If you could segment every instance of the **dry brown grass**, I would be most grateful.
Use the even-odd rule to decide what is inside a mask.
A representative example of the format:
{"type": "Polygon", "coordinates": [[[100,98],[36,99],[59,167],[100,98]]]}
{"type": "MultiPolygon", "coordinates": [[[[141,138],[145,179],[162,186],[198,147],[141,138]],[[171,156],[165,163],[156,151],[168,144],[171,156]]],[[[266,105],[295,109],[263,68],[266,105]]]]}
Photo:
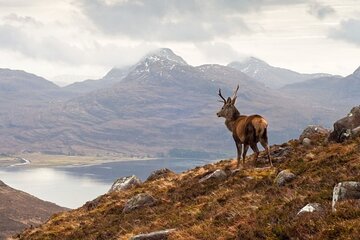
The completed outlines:
{"type": "MultiPolygon", "coordinates": [[[[172,228],[178,229],[170,235],[170,239],[333,239],[356,239],[360,234],[360,201],[346,201],[340,204],[336,213],[331,212],[332,191],[335,184],[341,181],[360,181],[360,139],[341,144],[331,144],[321,141],[313,147],[305,148],[295,140],[283,145],[291,148],[291,152],[286,156],[273,159],[276,167],[272,169],[267,168],[259,169],[252,167],[252,163],[248,159],[247,168],[229,177],[223,181],[217,180],[201,183],[197,182],[201,177],[217,169],[223,169],[228,172],[236,166],[234,161],[226,160],[193,169],[169,178],[146,183],[141,187],[118,193],[105,194],[100,199],[95,208],[90,208],[86,204],[82,208],[54,216],[46,223],[35,229],[28,229],[17,237],[21,239],[127,239],[136,234],[172,228]],[[136,210],[126,214],[122,213],[125,202],[134,195],[143,192],[149,192],[160,201],[154,206],[136,210]],[[273,184],[277,172],[288,168],[298,176],[283,187],[278,187],[273,184]],[[318,202],[325,208],[325,213],[296,215],[299,210],[309,202],[318,202]]],[[[267,166],[267,163],[257,163],[261,167],[267,166]]],[[[273,146],[273,152],[280,146],[273,146]]]]}

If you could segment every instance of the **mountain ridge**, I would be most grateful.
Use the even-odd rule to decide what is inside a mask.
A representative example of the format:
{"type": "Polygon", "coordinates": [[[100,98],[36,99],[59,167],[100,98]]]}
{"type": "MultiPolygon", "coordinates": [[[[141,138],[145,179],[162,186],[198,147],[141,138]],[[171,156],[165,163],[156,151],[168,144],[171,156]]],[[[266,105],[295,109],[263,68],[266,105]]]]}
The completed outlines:
{"type": "Polygon", "coordinates": [[[227,66],[235,68],[245,73],[263,83],[268,87],[276,89],[288,84],[305,81],[306,80],[318,78],[320,77],[331,76],[330,74],[320,73],[309,74],[299,73],[295,71],[284,68],[278,67],[274,67],[262,60],[254,57],[250,57],[242,61],[243,62],[236,61],[229,63],[227,66]]]}

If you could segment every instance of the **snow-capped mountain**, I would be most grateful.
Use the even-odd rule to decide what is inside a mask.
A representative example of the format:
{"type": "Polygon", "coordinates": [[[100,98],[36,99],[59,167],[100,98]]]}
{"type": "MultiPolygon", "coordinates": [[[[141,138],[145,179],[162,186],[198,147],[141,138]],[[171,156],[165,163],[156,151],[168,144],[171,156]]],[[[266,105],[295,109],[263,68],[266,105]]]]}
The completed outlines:
{"type": "Polygon", "coordinates": [[[290,70],[282,68],[276,67],[270,65],[264,61],[254,57],[251,57],[241,62],[233,62],[227,65],[230,67],[232,67],[241,71],[259,81],[263,83],[268,87],[274,89],[279,88],[285,85],[321,77],[332,76],[329,74],[322,73],[308,74],[304,74],[300,73],[290,70]]]}

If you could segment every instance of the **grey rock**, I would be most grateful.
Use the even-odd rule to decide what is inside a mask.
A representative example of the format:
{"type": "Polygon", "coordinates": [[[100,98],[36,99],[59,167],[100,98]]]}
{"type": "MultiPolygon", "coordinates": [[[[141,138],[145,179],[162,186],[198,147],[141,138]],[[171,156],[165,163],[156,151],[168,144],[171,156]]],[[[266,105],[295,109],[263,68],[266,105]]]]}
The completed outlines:
{"type": "Polygon", "coordinates": [[[358,127],[357,127],[351,130],[351,134],[352,138],[355,138],[360,137],[360,126],[358,127]]]}
{"type": "Polygon", "coordinates": [[[345,182],[341,182],[336,185],[333,190],[332,206],[332,210],[336,212],[336,208],[335,207],[337,202],[342,200],[351,199],[360,199],[360,182],[351,181],[347,181],[345,182]]]}
{"type": "Polygon", "coordinates": [[[154,197],[149,194],[145,193],[141,193],[137,195],[128,200],[124,207],[123,212],[124,213],[126,213],[136,209],[148,206],[154,206],[157,201],[154,197]]]}
{"type": "Polygon", "coordinates": [[[168,239],[168,235],[172,232],[176,230],[177,229],[168,229],[166,230],[158,231],[146,234],[142,234],[138,235],[132,237],[131,240],[164,240],[168,239]]]}
{"type": "Polygon", "coordinates": [[[222,180],[227,178],[227,175],[225,171],[220,169],[218,169],[213,172],[205,176],[198,181],[201,183],[207,181],[211,179],[220,179],[222,180]]]}
{"type": "Polygon", "coordinates": [[[238,168],[235,169],[231,170],[230,169],[230,173],[233,177],[234,176],[240,172],[242,171],[238,168]]]}
{"type": "Polygon", "coordinates": [[[348,139],[353,137],[352,134],[354,130],[355,135],[354,137],[358,136],[358,132],[360,131],[356,128],[360,127],[360,106],[358,106],[353,108],[347,116],[339,120],[334,123],[334,129],[331,133],[329,137],[329,141],[330,140],[338,142],[342,142],[348,139]]]}
{"type": "Polygon", "coordinates": [[[323,209],[319,203],[309,203],[301,209],[297,214],[298,215],[302,215],[300,214],[307,213],[318,212],[323,211],[323,209]]]}
{"type": "Polygon", "coordinates": [[[146,181],[152,181],[162,178],[164,178],[170,175],[170,174],[174,174],[174,172],[166,168],[164,168],[157,170],[153,171],[147,179],[146,181]]]}
{"type": "Polygon", "coordinates": [[[289,170],[284,170],[280,172],[279,172],[274,181],[276,185],[280,186],[284,186],[285,184],[285,183],[289,182],[295,178],[297,176],[294,174],[289,170]]]}
{"type": "Polygon", "coordinates": [[[291,153],[291,147],[278,147],[280,148],[276,149],[272,152],[272,156],[275,157],[284,157],[291,153]]]}
{"type": "Polygon", "coordinates": [[[315,137],[322,136],[328,136],[330,132],[329,130],[319,125],[308,125],[303,131],[299,138],[300,141],[302,141],[306,138],[311,139],[315,137]]]}
{"type": "Polygon", "coordinates": [[[305,138],[302,140],[302,144],[305,146],[310,146],[311,144],[311,140],[309,138],[305,138]]]}
{"type": "Polygon", "coordinates": [[[122,191],[128,189],[132,187],[136,187],[141,185],[142,184],[141,180],[134,175],[131,176],[123,177],[116,180],[113,184],[108,192],[118,191],[122,191]]]}

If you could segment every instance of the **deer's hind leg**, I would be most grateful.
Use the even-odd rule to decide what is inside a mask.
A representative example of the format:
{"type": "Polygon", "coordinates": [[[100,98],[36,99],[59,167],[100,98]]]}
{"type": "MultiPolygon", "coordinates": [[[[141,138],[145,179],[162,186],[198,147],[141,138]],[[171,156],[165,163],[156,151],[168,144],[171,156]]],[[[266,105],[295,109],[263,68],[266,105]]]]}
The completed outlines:
{"type": "Polygon", "coordinates": [[[256,143],[252,143],[250,146],[251,148],[254,152],[254,164],[256,164],[258,156],[259,156],[259,150],[256,143]]]}
{"type": "Polygon", "coordinates": [[[242,155],[243,159],[243,167],[245,167],[245,160],[247,152],[249,148],[249,144],[245,144],[244,142],[243,157],[242,155]]]}
{"type": "Polygon", "coordinates": [[[270,149],[268,145],[267,138],[266,139],[262,138],[260,138],[260,142],[264,149],[265,149],[268,159],[272,168],[273,165],[272,162],[270,155],[270,149]]]}
{"type": "Polygon", "coordinates": [[[237,150],[237,168],[239,168],[240,164],[240,160],[242,152],[242,145],[239,138],[238,137],[234,135],[233,137],[234,139],[237,150]]]}

